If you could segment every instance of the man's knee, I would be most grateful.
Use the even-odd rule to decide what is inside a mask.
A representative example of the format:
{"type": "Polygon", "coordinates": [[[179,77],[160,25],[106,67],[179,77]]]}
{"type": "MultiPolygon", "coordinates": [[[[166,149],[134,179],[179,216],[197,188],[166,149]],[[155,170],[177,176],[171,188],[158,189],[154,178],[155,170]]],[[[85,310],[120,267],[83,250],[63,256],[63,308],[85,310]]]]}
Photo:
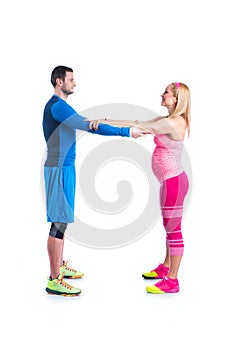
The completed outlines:
{"type": "Polygon", "coordinates": [[[58,239],[63,239],[64,235],[65,232],[67,227],[67,223],[56,222],[52,222],[49,234],[49,236],[51,236],[58,239]]]}

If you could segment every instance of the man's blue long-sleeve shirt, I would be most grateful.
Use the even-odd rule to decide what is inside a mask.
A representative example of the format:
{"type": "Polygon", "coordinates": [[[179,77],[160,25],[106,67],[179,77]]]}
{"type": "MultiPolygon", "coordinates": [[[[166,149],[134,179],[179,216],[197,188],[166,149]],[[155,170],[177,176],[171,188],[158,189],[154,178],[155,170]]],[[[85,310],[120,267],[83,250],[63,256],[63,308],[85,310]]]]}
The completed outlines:
{"type": "Polygon", "coordinates": [[[108,136],[121,136],[130,137],[130,128],[119,128],[104,124],[100,124],[97,131],[89,129],[89,121],[84,121],[86,118],[80,115],[65,101],[56,95],[53,95],[51,99],[47,103],[44,110],[43,121],[43,129],[44,135],[47,145],[47,157],[45,165],[49,167],[54,166],[66,166],[74,163],[76,155],[76,129],[82,130],[90,133],[108,136]]]}

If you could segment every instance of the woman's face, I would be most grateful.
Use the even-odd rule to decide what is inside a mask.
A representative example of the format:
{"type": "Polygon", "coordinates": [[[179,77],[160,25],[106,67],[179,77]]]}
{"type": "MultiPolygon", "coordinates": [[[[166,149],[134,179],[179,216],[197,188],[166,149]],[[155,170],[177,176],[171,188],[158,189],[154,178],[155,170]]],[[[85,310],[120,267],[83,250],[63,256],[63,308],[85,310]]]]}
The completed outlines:
{"type": "Polygon", "coordinates": [[[168,108],[175,107],[177,100],[177,99],[173,94],[172,88],[172,84],[171,84],[167,86],[164,92],[161,96],[162,97],[161,106],[170,107],[168,108]]]}

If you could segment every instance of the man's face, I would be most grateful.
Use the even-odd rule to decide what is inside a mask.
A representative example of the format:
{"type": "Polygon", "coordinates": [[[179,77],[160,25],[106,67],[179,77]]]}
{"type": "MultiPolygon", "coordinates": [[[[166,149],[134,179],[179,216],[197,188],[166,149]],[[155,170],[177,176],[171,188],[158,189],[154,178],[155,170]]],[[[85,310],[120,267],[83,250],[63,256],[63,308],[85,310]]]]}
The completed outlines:
{"type": "Polygon", "coordinates": [[[61,89],[63,93],[65,93],[67,95],[73,94],[74,93],[74,89],[76,86],[75,79],[74,81],[74,76],[72,72],[66,72],[66,75],[64,81],[62,81],[61,89]]]}

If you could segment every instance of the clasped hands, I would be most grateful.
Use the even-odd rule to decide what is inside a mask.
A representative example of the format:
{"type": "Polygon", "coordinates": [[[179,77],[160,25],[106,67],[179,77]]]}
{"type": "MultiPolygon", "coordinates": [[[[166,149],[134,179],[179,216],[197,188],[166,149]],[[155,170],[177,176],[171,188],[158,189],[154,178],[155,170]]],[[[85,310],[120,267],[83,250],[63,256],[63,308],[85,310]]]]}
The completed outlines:
{"type": "Polygon", "coordinates": [[[134,122],[133,120],[132,125],[129,125],[129,121],[128,123],[127,120],[125,125],[124,121],[119,122],[117,121],[111,121],[111,123],[107,122],[105,119],[97,120],[88,120],[88,119],[85,121],[89,121],[89,129],[92,129],[96,131],[98,130],[98,127],[100,123],[106,124],[118,127],[129,127],[130,129],[130,136],[136,139],[140,137],[147,136],[145,135],[150,134],[152,133],[148,130],[139,125],[137,125],[137,121],[134,122]]]}

